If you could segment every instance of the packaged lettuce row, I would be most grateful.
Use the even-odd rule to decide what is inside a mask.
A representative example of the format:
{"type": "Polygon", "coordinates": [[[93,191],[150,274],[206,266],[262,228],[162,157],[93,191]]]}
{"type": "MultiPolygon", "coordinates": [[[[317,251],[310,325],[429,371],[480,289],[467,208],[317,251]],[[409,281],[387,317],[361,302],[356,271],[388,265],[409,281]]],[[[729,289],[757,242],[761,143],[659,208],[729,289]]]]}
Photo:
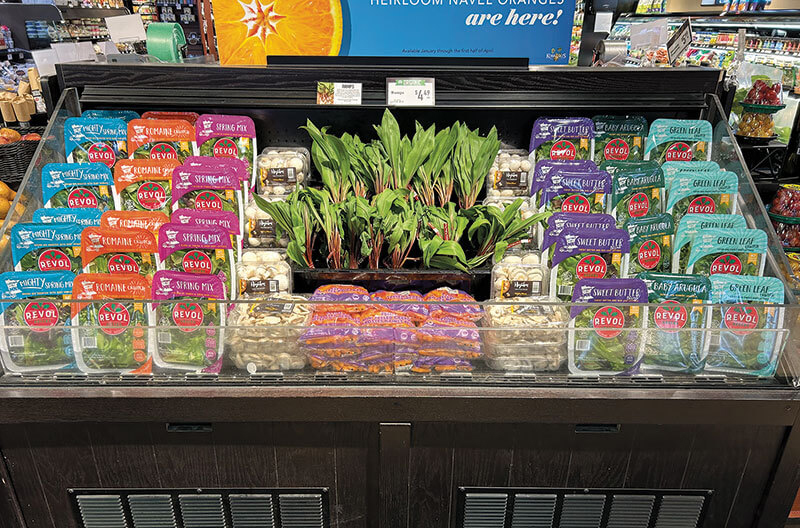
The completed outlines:
{"type": "Polygon", "coordinates": [[[220,373],[223,357],[225,314],[225,306],[216,302],[225,299],[225,288],[220,278],[214,275],[205,275],[163,270],[156,273],[153,279],[153,300],[162,301],[154,305],[155,318],[158,326],[152,347],[154,362],[158,367],[194,371],[205,373],[220,373]]]}
{"type": "Polygon", "coordinates": [[[203,211],[191,209],[179,209],[172,213],[170,220],[173,223],[195,226],[202,226],[221,227],[228,231],[232,238],[233,243],[236,250],[235,254],[237,262],[241,255],[242,239],[239,220],[234,213],[227,211],[203,211]]]}
{"type": "Polygon", "coordinates": [[[238,175],[242,184],[242,195],[245,199],[250,196],[250,183],[252,176],[252,171],[248,166],[247,162],[234,158],[214,158],[199,156],[191,156],[184,161],[184,167],[198,168],[206,171],[229,172],[233,171],[238,175]]]}
{"type": "Polygon", "coordinates": [[[538,118],[534,123],[532,131],[529,152],[534,153],[534,163],[544,160],[593,160],[594,125],[591,119],[585,118],[538,118]]]}
{"type": "Polygon", "coordinates": [[[49,208],[41,208],[34,211],[32,221],[35,223],[56,224],[71,223],[78,224],[84,227],[89,226],[97,226],[101,224],[101,218],[103,211],[96,209],[49,208]]]}
{"type": "Polygon", "coordinates": [[[102,163],[112,169],[118,160],[127,158],[127,127],[125,122],[119,119],[95,119],[83,117],[79,118],[67,118],[64,127],[64,139],[68,163],[102,163]]]}
{"type": "Polygon", "coordinates": [[[571,301],[576,304],[571,307],[568,340],[568,370],[574,374],[613,375],[629,375],[638,373],[642,359],[641,335],[645,321],[640,304],[647,303],[647,287],[641,279],[583,279],[577,283],[571,301]]]}
{"type": "Polygon", "coordinates": [[[75,278],[72,291],[72,299],[90,301],[85,303],[72,303],[71,313],[72,339],[76,362],[81,371],[88,374],[104,374],[111,373],[148,375],[152,373],[152,361],[149,344],[152,321],[151,309],[145,301],[150,299],[151,291],[148,279],[137,274],[81,274],[75,278]]]}
{"type": "Polygon", "coordinates": [[[145,230],[151,233],[156,241],[158,240],[158,233],[161,226],[170,222],[169,217],[161,212],[137,211],[107,211],[102,214],[100,226],[104,228],[109,229],[126,229],[145,230]]]}
{"type": "Polygon", "coordinates": [[[716,173],[691,173],[679,174],[677,178],[673,180],[669,189],[666,211],[671,214],[676,225],[680,225],[681,218],[686,214],[733,214],[737,213],[738,179],[735,173],[724,171],[716,173]]]}
{"type": "Polygon", "coordinates": [[[255,124],[251,118],[244,116],[216,115],[204,114],[199,116],[195,125],[197,145],[201,156],[208,156],[216,158],[236,158],[247,163],[248,173],[252,174],[256,156],[256,135],[255,124]]]}
{"type": "Polygon", "coordinates": [[[101,163],[51,163],[44,166],[42,170],[42,184],[43,202],[45,208],[81,208],[98,209],[105,211],[114,207],[111,191],[113,184],[113,177],[109,168],[101,163]]]}
{"type": "Polygon", "coordinates": [[[569,301],[572,297],[575,284],[582,279],[617,278],[624,277],[627,271],[623,266],[624,261],[623,256],[630,251],[630,239],[627,232],[619,229],[591,230],[578,228],[573,230],[565,230],[556,239],[551,261],[550,296],[569,301]]]}
{"type": "Polygon", "coordinates": [[[60,302],[70,297],[75,276],[72,272],[33,272],[8,272],[0,274],[0,299],[12,302],[0,303],[0,351],[5,372],[26,373],[69,368],[74,363],[71,337],[68,327],[70,320],[70,303],[60,302]]]}
{"type": "Polygon", "coordinates": [[[599,165],[599,169],[607,172],[612,176],[612,180],[619,172],[650,172],[661,166],[655,161],[625,161],[611,160],[609,161],[604,161],[599,165]]]}
{"type": "Polygon", "coordinates": [[[159,247],[160,269],[183,272],[219,276],[225,286],[225,290],[231,299],[235,298],[236,290],[232,286],[237,284],[235,274],[235,258],[230,236],[227,230],[221,227],[203,226],[194,226],[172,223],[161,225],[158,238],[159,247]]]}
{"type": "Polygon", "coordinates": [[[45,224],[25,223],[14,225],[11,229],[11,240],[12,260],[15,271],[70,271],[74,273],[79,273],[81,269],[81,259],[80,255],[81,235],[84,227],[78,224],[45,224]]]}
{"type": "Polygon", "coordinates": [[[137,119],[127,123],[129,159],[175,159],[182,162],[188,157],[194,155],[196,151],[195,140],[195,133],[193,125],[183,120],[137,119]]]}
{"type": "Polygon", "coordinates": [[[560,172],[551,172],[548,176],[542,191],[541,198],[540,212],[562,212],[587,214],[592,213],[606,213],[606,203],[607,197],[611,190],[611,179],[608,173],[600,171],[589,173],[560,172]]]}
{"type": "Polygon", "coordinates": [[[160,111],[147,111],[142,114],[142,119],[159,120],[179,120],[187,122],[194,126],[199,117],[199,114],[192,112],[182,112],[160,111]]]}
{"type": "Polygon", "coordinates": [[[701,372],[705,364],[704,340],[711,310],[703,306],[709,302],[711,286],[708,278],[702,276],[644,272],[637,276],[647,284],[649,306],[645,308],[647,327],[645,331],[643,363],[642,367],[644,371],[660,371],[693,374],[701,372]]]}
{"type": "Polygon", "coordinates": [[[656,160],[660,163],[671,162],[709,161],[711,157],[713,132],[711,123],[704,120],[691,120],[657,119],[651,124],[645,148],[645,160],[656,160]]]}
{"type": "Polygon", "coordinates": [[[711,300],[713,307],[711,326],[706,343],[706,372],[770,377],[774,375],[785,341],[783,334],[779,331],[783,326],[784,313],[782,308],[778,306],[784,302],[784,287],[781,280],[773,277],[758,277],[723,275],[710,276],[711,288],[711,300]]]}
{"type": "Polygon", "coordinates": [[[634,276],[641,272],[647,271],[668,273],[671,269],[672,249],[672,238],[674,234],[674,224],[671,216],[667,214],[662,214],[651,217],[637,218],[630,218],[622,228],[630,234],[630,251],[626,265],[627,276],[634,276]]]}
{"type": "Polygon", "coordinates": [[[597,165],[591,160],[542,160],[535,165],[531,181],[531,186],[530,193],[532,197],[534,205],[538,208],[540,204],[540,195],[549,174],[555,170],[563,170],[568,172],[581,173],[597,172],[597,165]]]}
{"type": "Polygon", "coordinates": [[[604,230],[616,228],[616,222],[612,216],[605,214],[590,214],[555,212],[547,220],[548,226],[545,230],[542,240],[542,252],[548,249],[552,246],[559,235],[566,230],[584,229],[595,230],[604,230]]]}
{"type": "Polygon", "coordinates": [[[594,148],[594,160],[598,165],[605,161],[613,160],[617,161],[642,160],[644,156],[644,143],[647,136],[647,120],[641,116],[618,116],[602,115],[593,117],[595,133],[594,148]]]}
{"type": "Polygon", "coordinates": [[[239,178],[235,172],[219,172],[182,166],[173,171],[172,190],[172,210],[185,209],[193,209],[205,211],[226,211],[234,213],[240,220],[243,216],[242,207],[243,201],[239,178]]]}
{"type": "Polygon", "coordinates": [[[736,214],[687,214],[681,218],[676,230],[674,238],[672,264],[671,268],[673,273],[684,273],[688,266],[688,262],[692,239],[698,233],[710,229],[717,229],[746,228],[746,221],[743,216],[736,214]]]}
{"type": "Polygon", "coordinates": [[[731,229],[710,229],[699,232],[692,240],[687,269],[687,273],[708,276],[720,274],[759,276],[763,275],[767,245],[767,233],[759,229],[749,229],[733,228],[731,229]]]}
{"type": "Polygon", "coordinates": [[[154,235],[149,231],[142,229],[130,229],[95,227],[86,227],[81,236],[81,254],[84,273],[139,274],[151,280],[156,270],[156,265],[158,248],[154,235]]]}
{"type": "Polygon", "coordinates": [[[114,201],[116,209],[128,211],[157,211],[168,215],[171,210],[172,195],[171,191],[173,170],[180,165],[177,159],[136,159],[132,160],[120,160],[114,168],[114,201]]]}
{"type": "Polygon", "coordinates": [[[637,170],[633,171],[625,169],[618,171],[613,178],[612,191],[609,203],[609,214],[615,217],[618,226],[623,225],[627,220],[657,215],[663,213],[664,203],[664,183],[663,172],[659,166],[648,170],[637,170]]]}
{"type": "Polygon", "coordinates": [[[86,110],[82,112],[81,117],[88,118],[107,118],[120,119],[126,122],[126,123],[135,119],[139,119],[140,115],[136,112],[128,110],[86,110]]]}
{"type": "Polygon", "coordinates": [[[673,180],[681,173],[715,173],[720,171],[719,163],[712,161],[697,161],[685,162],[674,161],[670,162],[666,162],[661,165],[665,181],[665,188],[668,190],[673,180]]]}

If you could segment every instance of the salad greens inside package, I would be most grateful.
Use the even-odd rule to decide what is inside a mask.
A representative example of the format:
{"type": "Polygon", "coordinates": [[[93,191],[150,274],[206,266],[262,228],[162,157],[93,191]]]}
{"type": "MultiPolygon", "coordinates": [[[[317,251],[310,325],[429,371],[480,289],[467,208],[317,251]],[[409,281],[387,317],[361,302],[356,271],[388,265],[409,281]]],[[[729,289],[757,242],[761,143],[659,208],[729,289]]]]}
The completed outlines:
{"type": "Polygon", "coordinates": [[[610,161],[604,161],[599,165],[599,169],[608,172],[614,178],[618,172],[650,172],[661,166],[655,161],[620,161],[612,160],[610,161]]]}
{"type": "Polygon", "coordinates": [[[663,212],[664,204],[664,183],[663,172],[659,166],[648,170],[637,170],[623,169],[616,171],[613,178],[612,191],[609,206],[609,213],[615,217],[618,225],[624,224],[627,220],[657,215],[663,212]]]}
{"type": "Polygon", "coordinates": [[[86,110],[82,112],[81,117],[88,118],[109,118],[120,119],[127,123],[135,119],[139,119],[139,114],[130,110],[86,110]]]}
{"type": "Polygon", "coordinates": [[[595,132],[594,151],[594,160],[598,165],[605,161],[613,160],[617,161],[642,160],[644,156],[644,146],[648,127],[646,119],[641,116],[611,116],[601,115],[593,118],[595,132]]]}
{"type": "Polygon", "coordinates": [[[102,211],[98,209],[83,209],[61,208],[42,208],[34,211],[32,219],[33,223],[57,224],[68,223],[78,224],[84,227],[89,226],[99,226],[101,222],[102,211]]]}
{"type": "Polygon", "coordinates": [[[195,130],[192,124],[183,120],[157,119],[135,119],[127,123],[129,159],[155,159],[159,160],[174,159],[183,162],[186,158],[195,154],[195,130]]]}
{"type": "Polygon", "coordinates": [[[779,331],[783,326],[784,310],[776,305],[784,303],[784,286],[780,279],[772,277],[760,277],[721,275],[715,275],[710,278],[711,284],[711,303],[729,306],[714,306],[710,334],[707,344],[706,371],[734,374],[753,375],[768,377],[774,375],[781,352],[785,344],[785,336],[779,331]]]}
{"type": "Polygon", "coordinates": [[[688,262],[692,240],[699,233],[711,229],[717,229],[746,228],[746,221],[743,216],[736,214],[688,214],[682,217],[677,227],[673,245],[672,273],[684,273],[688,266],[688,262]]]}
{"type": "Polygon", "coordinates": [[[535,165],[531,182],[530,194],[533,198],[533,204],[538,208],[540,204],[540,195],[549,174],[554,171],[562,171],[580,173],[597,172],[597,165],[591,160],[548,160],[541,160],[535,165]]]}
{"type": "Polygon", "coordinates": [[[679,174],[688,172],[695,173],[716,173],[720,171],[719,163],[712,161],[698,161],[684,162],[675,161],[671,162],[666,162],[661,165],[664,174],[665,188],[668,190],[672,182],[679,174]]]}
{"type": "Polygon", "coordinates": [[[114,200],[116,209],[131,211],[154,211],[169,214],[171,210],[172,195],[171,191],[173,171],[179,166],[179,161],[172,159],[135,159],[133,160],[122,160],[114,167],[114,200]]]}
{"type": "Polygon", "coordinates": [[[65,149],[68,162],[87,163],[101,163],[112,169],[117,161],[128,157],[127,146],[127,127],[125,122],[119,119],[95,119],[83,117],[79,118],[68,118],[65,123],[64,128],[65,149]]]}
{"type": "Polygon", "coordinates": [[[733,214],[737,213],[738,179],[735,173],[724,171],[716,173],[681,173],[672,182],[668,192],[668,198],[666,211],[672,215],[676,225],[680,225],[681,218],[686,214],[733,214]]]}
{"type": "Polygon", "coordinates": [[[158,328],[153,347],[154,361],[157,366],[209,373],[219,373],[222,364],[224,340],[225,306],[210,301],[225,300],[225,286],[218,276],[161,270],[153,278],[153,299],[161,301],[154,308],[158,328]]]}
{"type": "Polygon", "coordinates": [[[554,171],[549,174],[542,190],[540,212],[559,212],[588,214],[605,212],[607,196],[611,190],[611,178],[608,173],[600,171],[589,173],[576,173],[560,171],[554,171]]]}
{"type": "Polygon", "coordinates": [[[111,229],[145,230],[151,233],[157,242],[159,228],[170,221],[169,217],[163,213],[159,212],[137,211],[105,211],[101,218],[101,227],[111,229]]]}
{"type": "Polygon", "coordinates": [[[661,214],[652,217],[632,218],[625,223],[623,229],[629,233],[631,239],[630,246],[629,261],[626,267],[628,276],[633,276],[643,271],[662,272],[669,272],[671,268],[672,248],[672,238],[674,234],[674,224],[670,215],[666,214],[661,214]]]}
{"type": "Polygon", "coordinates": [[[11,241],[12,259],[15,271],[70,271],[77,274],[81,271],[81,259],[80,255],[81,235],[84,227],[78,224],[40,224],[29,223],[14,225],[11,229],[11,241]]]}
{"type": "Polygon", "coordinates": [[[695,374],[703,370],[705,362],[704,337],[711,310],[703,306],[709,302],[711,286],[708,278],[702,276],[644,272],[637,276],[646,283],[648,290],[648,302],[652,305],[647,308],[647,328],[645,332],[643,366],[644,370],[676,372],[695,374]]]}
{"type": "Polygon", "coordinates": [[[571,301],[576,304],[570,310],[568,353],[569,371],[574,374],[625,375],[637,374],[641,363],[641,335],[644,323],[643,307],[636,304],[647,303],[647,287],[641,279],[583,279],[577,283],[571,301]]]}
{"type": "Polygon", "coordinates": [[[532,131],[529,152],[535,153],[535,163],[544,160],[593,160],[594,124],[590,118],[538,118],[534,123],[532,131]]]}
{"type": "Polygon", "coordinates": [[[234,213],[227,211],[212,211],[188,209],[179,209],[172,213],[170,221],[174,223],[194,226],[221,227],[228,231],[232,239],[236,254],[237,262],[241,255],[242,239],[239,219],[234,213]]]}
{"type": "Polygon", "coordinates": [[[711,123],[704,120],[691,120],[657,119],[651,124],[645,148],[645,160],[656,160],[660,163],[671,162],[710,161],[711,160],[713,132],[711,123]]]}
{"type": "Polygon", "coordinates": [[[109,168],[101,163],[49,163],[42,168],[42,189],[44,208],[82,208],[99,209],[103,211],[114,208],[111,190],[113,186],[113,177],[109,168]]]}
{"type": "Polygon", "coordinates": [[[156,270],[156,258],[158,250],[155,237],[151,232],[143,229],[132,229],[93,227],[86,227],[81,236],[81,255],[85,273],[138,274],[151,279],[156,270]]]}
{"type": "Polygon", "coordinates": [[[235,172],[219,172],[187,167],[180,167],[173,172],[172,192],[173,211],[180,209],[193,209],[205,211],[227,211],[235,214],[240,219],[244,216],[241,209],[243,201],[239,178],[235,172]]]}
{"type": "Polygon", "coordinates": [[[588,214],[556,212],[551,215],[547,220],[548,226],[545,230],[542,242],[542,251],[549,249],[555,242],[558,236],[566,230],[582,229],[597,230],[606,230],[616,228],[616,222],[612,216],[605,214],[588,214]]]}
{"type": "Polygon", "coordinates": [[[193,169],[197,169],[202,172],[233,173],[237,174],[241,182],[242,196],[249,197],[250,193],[250,181],[253,173],[246,162],[235,158],[215,158],[199,156],[191,156],[184,162],[183,166],[193,169]]]}
{"type": "Polygon", "coordinates": [[[708,276],[720,274],[759,276],[763,275],[767,245],[767,233],[759,229],[749,229],[733,228],[731,229],[708,229],[700,232],[692,238],[690,253],[688,262],[687,273],[708,276]]]}
{"type": "Polygon", "coordinates": [[[72,339],[77,365],[83,373],[109,373],[150,374],[152,370],[152,361],[149,345],[149,328],[152,324],[150,308],[144,301],[151,298],[151,290],[148,280],[139,274],[81,274],[76,277],[73,285],[72,296],[74,300],[92,301],[84,303],[72,303],[71,311],[72,327],[72,339]]]}
{"type": "Polygon", "coordinates": [[[66,271],[32,272],[8,272],[0,274],[0,299],[14,302],[0,303],[0,352],[5,369],[10,372],[21,373],[68,368],[74,362],[70,331],[64,328],[70,323],[70,305],[59,301],[70,298],[75,274],[66,271]]]}
{"type": "Polygon", "coordinates": [[[579,228],[572,230],[565,230],[556,239],[551,261],[550,296],[566,301],[572,298],[575,285],[583,279],[618,278],[625,276],[624,261],[623,256],[629,253],[630,245],[630,238],[627,232],[619,229],[593,230],[579,228]]]}
{"type": "Polygon", "coordinates": [[[248,172],[252,173],[256,155],[256,135],[255,124],[251,118],[244,116],[216,115],[204,114],[199,116],[195,126],[197,143],[200,155],[218,158],[234,158],[247,162],[248,172]]]}

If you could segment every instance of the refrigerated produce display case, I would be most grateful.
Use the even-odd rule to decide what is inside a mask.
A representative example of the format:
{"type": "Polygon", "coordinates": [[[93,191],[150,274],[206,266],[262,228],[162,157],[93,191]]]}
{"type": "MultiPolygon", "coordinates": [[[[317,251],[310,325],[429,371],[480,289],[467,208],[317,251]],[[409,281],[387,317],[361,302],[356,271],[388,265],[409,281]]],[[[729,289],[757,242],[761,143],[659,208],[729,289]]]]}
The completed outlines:
{"type": "MultiPolygon", "coordinates": [[[[318,234],[328,245],[324,253],[282,248],[277,208],[246,202],[246,248],[233,264],[239,298],[222,301],[220,291],[190,298],[173,276],[159,274],[150,291],[144,278],[101,293],[96,277],[47,306],[18,301],[5,304],[0,444],[7,464],[0,466],[12,526],[92,526],[92,520],[112,518],[129,527],[155,512],[188,526],[202,514],[222,526],[246,526],[244,513],[288,527],[301,518],[309,526],[476,526],[476,519],[491,519],[485,526],[519,525],[536,507],[544,510],[544,526],[562,526],[575,516],[590,515],[594,526],[610,526],[626,515],[637,515],[643,526],[679,521],[688,526],[774,526],[785,519],[800,480],[796,474],[800,446],[797,355],[798,309],[792,271],[751,179],[719,101],[721,72],[705,68],[668,69],[498,68],[395,66],[286,66],[261,69],[206,66],[60,64],[63,93],[2,232],[2,271],[12,270],[10,229],[28,223],[44,204],[42,174],[47,164],[65,162],[65,121],[89,110],[161,111],[248,116],[255,124],[255,167],[278,202],[287,185],[317,187],[333,185],[304,126],[384,140],[387,78],[435,78],[435,105],[390,108],[403,133],[461,122],[484,135],[495,126],[501,151],[490,166],[500,174],[472,196],[505,208],[518,207],[513,187],[528,176],[541,149],[529,143],[536,118],[634,115],[651,126],[656,119],[692,119],[710,122],[710,141],[692,150],[730,173],[737,191],[725,206],[748,228],[767,235],[758,273],[781,300],[768,305],[702,304],[677,314],[683,325],[651,326],[671,306],[638,295],[638,286],[620,279],[629,301],[592,303],[580,294],[591,282],[578,283],[572,299],[561,274],[549,269],[537,230],[526,230],[505,256],[478,255],[467,270],[424,268],[428,254],[402,250],[371,267],[369,244],[358,269],[336,259],[329,230],[318,234]],[[317,82],[362,82],[362,105],[317,105],[317,82]],[[385,267],[407,259],[403,270],[385,267]]],[[[445,268],[454,255],[440,252],[431,262],[445,268]]],[[[682,160],[687,155],[680,145],[667,149],[682,160]]],[[[616,139],[603,139],[617,156],[616,139]]],[[[638,263],[646,267],[647,255],[639,251],[638,263]]],[[[480,240],[480,224],[468,235],[480,240]]]]}

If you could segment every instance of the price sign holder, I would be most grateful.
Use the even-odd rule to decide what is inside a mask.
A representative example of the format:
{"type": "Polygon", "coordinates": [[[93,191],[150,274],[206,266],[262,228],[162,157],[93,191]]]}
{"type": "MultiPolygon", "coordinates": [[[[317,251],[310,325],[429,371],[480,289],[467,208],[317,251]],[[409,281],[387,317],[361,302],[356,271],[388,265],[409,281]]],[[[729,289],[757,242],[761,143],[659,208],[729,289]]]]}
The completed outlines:
{"type": "Polygon", "coordinates": [[[674,64],[678,59],[685,57],[692,43],[692,32],[690,19],[687,18],[678,30],[671,35],[667,43],[668,59],[670,64],[674,64]]]}
{"type": "Polygon", "coordinates": [[[435,79],[431,78],[387,78],[387,87],[386,94],[387,106],[413,106],[418,107],[431,106],[435,106],[435,79]]]}

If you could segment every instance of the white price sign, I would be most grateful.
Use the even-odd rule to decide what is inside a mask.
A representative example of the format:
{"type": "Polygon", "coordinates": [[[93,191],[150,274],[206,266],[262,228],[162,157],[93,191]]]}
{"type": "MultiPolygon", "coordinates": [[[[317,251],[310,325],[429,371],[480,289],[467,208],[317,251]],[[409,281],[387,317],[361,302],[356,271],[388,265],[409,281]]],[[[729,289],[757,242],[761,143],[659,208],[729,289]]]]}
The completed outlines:
{"type": "Polygon", "coordinates": [[[432,78],[405,79],[393,78],[387,78],[387,106],[435,106],[435,80],[432,78]]]}
{"type": "Polygon", "coordinates": [[[670,64],[675,63],[678,59],[685,58],[687,52],[690,47],[692,40],[692,32],[690,19],[687,18],[678,30],[674,32],[667,42],[668,57],[670,64]]]}

